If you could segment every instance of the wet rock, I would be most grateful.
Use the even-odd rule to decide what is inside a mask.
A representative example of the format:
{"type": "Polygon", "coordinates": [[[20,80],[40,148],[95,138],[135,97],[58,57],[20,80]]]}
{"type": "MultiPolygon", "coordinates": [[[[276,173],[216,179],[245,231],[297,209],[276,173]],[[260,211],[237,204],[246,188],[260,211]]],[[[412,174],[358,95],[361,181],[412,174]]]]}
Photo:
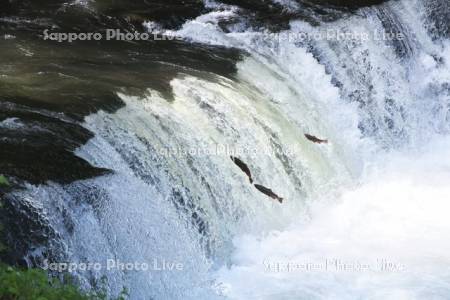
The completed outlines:
{"type": "Polygon", "coordinates": [[[106,174],[108,170],[94,167],[74,154],[75,149],[88,141],[92,137],[91,133],[80,125],[58,118],[58,115],[49,113],[46,115],[41,112],[35,112],[20,106],[9,104],[5,102],[0,102],[0,169],[2,173],[13,178],[35,184],[44,183],[49,180],[62,183],[67,183],[79,179],[88,178],[106,174]],[[16,126],[9,125],[5,120],[17,120],[16,126]]]}
{"type": "Polygon", "coordinates": [[[354,9],[375,5],[378,5],[388,1],[386,0],[317,0],[313,2],[315,2],[322,5],[330,5],[338,7],[342,7],[354,9]]]}
{"type": "Polygon", "coordinates": [[[12,265],[23,266],[35,266],[40,264],[43,258],[49,258],[55,256],[51,249],[56,249],[50,246],[50,244],[57,241],[57,234],[51,227],[40,211],[29,203],[26,199],[19,196],[5,194],[0,190],[0,199],[1,203],[0,212],[0,222],[5,230],[0,230],[0,242],[5,248],[0,254],[0,261],[12,265]]]}
{"type": "Polygon", "coordinates": [[[352,0],[348,1],[342,0],[300,0],[294,1],[290,8],[271,0],[221,0],[222,3],[238,6],[242,9],[241,16],[247,18],[252,27],[268,29],[274,32],[289,29],[289,22],[294,19],[299,19],[310,23],[313,25],[317,25],[323,22],[330,22],[346,16],[355,10],[363,7],[382,4],[386,0],[360,0],[362,1],[352,0]]]}
{"type": "Polygon", "coordinates": [[[154,21],[160,23],[166,28],[178,28],[188,20],[193,19],[202,14],[206,11],[203,1],[197,0],[158,0],[148,1],[142,0],[138,1],[116,0],[97,0],[95,5],[100,12],[108,15],[124,17],[137,22],[148,21],[154,21]]]}

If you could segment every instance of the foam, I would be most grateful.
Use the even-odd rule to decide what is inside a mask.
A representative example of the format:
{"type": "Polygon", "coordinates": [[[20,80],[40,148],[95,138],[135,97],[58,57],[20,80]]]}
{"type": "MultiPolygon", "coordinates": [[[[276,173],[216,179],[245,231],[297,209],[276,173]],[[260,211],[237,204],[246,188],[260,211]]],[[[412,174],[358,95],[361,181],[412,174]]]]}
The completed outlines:
{"type": "Polygon", "coordinates": [[[450,138],[440,137],[416,154],[393,153],[381,158],[366,175],[360,186],[345,192],[337,199],[320,199],[314,204],[312,223],[294,224],[289,230],[269,233],[261,236],[241,236],[235,239],[235,251],[230,268],[225,267],[216,274],[225,291],[225,295],[231,299],[246,299],[249,295],[263,299],[275,299],[281,295],[289,299],[304,297],[315,299],[422,299],[427,298],[446,299],[450,288],[446,283],[450,277],[450,273],[447,267],[450,262],[449,248],[450,243],[444,238],[450,234],[450,222],[448,218],[450,187],[450,138]],[[371,265],[370,271],[337,271],[332,267],[317,270],[267,271],[268,262],[321,264],[326,260],[337,259],[354,266],[358,263],[371,265]],[[390,271],[382,270],[380,263],[383,259],[400,267],[390,271]]]}

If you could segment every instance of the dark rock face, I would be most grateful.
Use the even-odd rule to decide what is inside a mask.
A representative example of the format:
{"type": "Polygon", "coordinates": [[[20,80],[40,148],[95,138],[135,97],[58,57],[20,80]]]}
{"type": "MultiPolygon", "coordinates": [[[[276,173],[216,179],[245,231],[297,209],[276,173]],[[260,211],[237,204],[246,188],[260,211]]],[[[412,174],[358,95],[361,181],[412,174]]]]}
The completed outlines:
{"type": "Polygon", "coordinates": [[[377,5],[381,4],[387,1],[388,0],[317,0],[313,2],[315,2],[319,4],[326,5],[330,5],[339,7],[343,7],[355,9],[368,6],[377,5]]]}
{"type": "Polygon", "coordinates": [[[294,19],[298,19],[306,21],[314,25],[324,22],[334,21],[347,15],[357,9],[364,7],[381,4],[387,1],[387,0],[306,0],[297,0],[298,5],[298,9],[287,9],[283,6],[270,0],[221,0],[220,2],[240,7],[243,11],[242,15],[247,18],[252,26],[258,28],[265,28],[274,31],[278,31],[288,29],[290,20],[294,19]]]}
{"type": "Polygon", "coordinates": [[[155,21],[162,24],[165,28],[179,28],[183,23],[200,15],[206,11],[202,0],[186,0],[182,1],[178,0],[159,0],[147,1],[143,0],[139,1],[115,0],[97,0],[96,5],[100,12],[110,15],[123,17],[138,21],[148,20],[155,21]]]}
{"type": "MultiPolygon", "coordinates": [[[[69,4],[65,1],[57,0],[48,0],[36,2],[29,0],[20,1],[16,0],[0,0],[0,16],[9,16],[14,15],[27,18],[44,18],[51,19],[60,29],[75,29],[87,31],[97,28],[127,28],[131,30],[142,29],[143,21],[154,21],[166,28],[175,29],[179,28],[188,20],[193,19],[208,11],[202,0],[154,0],[150,1],[144,0],[131,1],[123,0],[95,0],[88,5],[96,11],[83,9],[78,5],[69,4]]],[[[387,0],[300,0],[296,1],[301,9],[297,11],[291,11],[271,0],[221,0],[217,2],[238,6],[243,10],[242,16],[250,21],[251,25],[255,27],[264,27],[276,31],[287,29],[290,19],[298,18],[314,24],[324,21],[332,21],[343,16],[348,12],[363,7],[381,4],[387,0]]]]}
{"type": "Polygon", "coordinates": [[[92,134],[87,130],[75,123],[63,120],[56,114],[40,112],[36,112],[14,104],[1,101],[0,106],[0,121],[4,124],[0,128],[0,169],[3,174],[35,184],[44,183],[48,180],[65,183],[78,179],[93,177],[105,174],[107,170],[92,167],[89,163],[74,155],[73,151],[91,138],[92,134]]]}
{"type": "Polygon", "coordinates": [[[122,28],[124,23],[136,24],[138,27],[144,21],[154,21],[159,22],[168,28],[178,28],[187,20],[195,18],[206,11],[202,0],[154,0],[150,1],[142,0],[133,1],[119,0],[96,0],[88,5],[95,9],[98,13],[92,14],[76,5],[71,4],[66,1],[56,0],[33,1],[31,0],[0,0],[0,15],[18,15],[22,17],[39,18],[51,18],[61,25],[67,25],[71,18],[71,14],[75,13],[77,15],[83,14],[84,24],[80,22],[81,18],[75,18],[73,23],[83,27],[89,24],[96,24],[97,26],[103,23],[107,24],[122,23],[122,28]]]}
{"type": "Polygon", "coordinates": [[[51,251],[57,248],[50,245],[52,242],[56,242],[57,233],[51,227],[46,219],[42,217],[40,211],[27,204],[25,199],[16,196],[4,194],[0,189],[0,198],[2,205],[0,212],[0,224],[4,224],[3,229],[0,233],[0,243],[6,246],[6,250],[0,252],[0,261],[19,266],[26,267],[30,265],[39,265],[41,257],[51,258],[57,255],[51,251]],[[37,257],[32,254],[36,252],[37,257]]]}
{"type": "Polygon", "coordinates": [[[12,5],[9,0],[0,0],[0,16],[12,13],[13,9],[12,5]]]}

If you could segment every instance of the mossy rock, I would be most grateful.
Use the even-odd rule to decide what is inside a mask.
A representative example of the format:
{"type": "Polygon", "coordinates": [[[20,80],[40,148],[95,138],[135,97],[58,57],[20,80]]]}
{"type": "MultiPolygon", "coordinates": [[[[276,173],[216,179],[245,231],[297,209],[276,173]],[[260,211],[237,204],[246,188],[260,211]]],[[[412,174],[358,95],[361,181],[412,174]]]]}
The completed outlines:
{"type": "Polygon", "coordinates": [[[5,176],[1,175],[0,176],[0,186],[9,186],[10,184],[8,180],[5,176]]]}

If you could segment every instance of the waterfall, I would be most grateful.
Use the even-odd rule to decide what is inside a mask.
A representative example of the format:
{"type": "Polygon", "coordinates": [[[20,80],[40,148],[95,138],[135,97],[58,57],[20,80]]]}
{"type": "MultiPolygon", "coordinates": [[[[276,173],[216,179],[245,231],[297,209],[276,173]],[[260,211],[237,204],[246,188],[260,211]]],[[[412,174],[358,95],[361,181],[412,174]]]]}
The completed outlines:
{"type": "MultiPolygon", "coordinates": [[[[339,145],[332,153],[342,155],[330,158],[355,175],[352,187],[341,189],[336,195],[327,193],[329,186],[314,186],[316,193],[306,195],[311,201],[309,214],[311,222],[304,222],[302,213],[298,213],[288,228],[255,234],[241,233],[234,238],[235,249],[230,264],[216,271],[222,294],[233,299],[416,299],[430,298],[443,299],[448,297],[449,287],[445,282],[449,280],[447,243],[441,239],[448,234],[450,228],[445,211],[448,207],[448,160],[449,98],[448,89],[449,71],[448,40],[435,39],[430,35],[426,16],[427,6],[417,1],[392,1],[378,8],[366,8],[359,15],[318,28],[301,21],[291,22],[291,30],[273,36],[285,36],[284,40],[267,41],[260,32],[250,32],[224,34],[200,18],[185,25],[181,31],[185,35],[202,42],[213,41],[244,48],[283,78],[283,87],[273,86],[274,80],[261,70],[245,78],[282,104],[290,103],[283,90],[296,91],[293,103],[301,103],[304,94],[310,106],[305,109],[308,115],[317,115],[322,126],[314,124],[299,113],[289,108],[284,116],[295,115],[298,122],[304,122],[339,145]],[[345,32],[349,30],[357,35],[391,32],[401,33],[405,38],[400,42],[389,42],[382,40],[339,42],[327,40],[289,41],[297,32],[307,32],[312,36],[328,29],[345,32]]],[[[339,185],[344,174],[338,171],[339,185]]],[[[323,172],[313,174],[322,178],[323,172]]]]}
{"type": "MultiPolygon", "coordinates": [[[[133,299],[444,299],[450,295],[449,246],[445,238],[450,232],[450,224],[446,215],[449,194],[450,66],[450,43],[430,17],[436,1],[400,0],[361,9],[350,15],[318,26],[296,19],[290,21],[289,28],[275,33],[257,29],[240,20],[238,7],[206,1],[211,11],[187,22],[177,29],[158,29],[161,33],[177,35],[192,43],[240,49],[247,54],[236,64],[236,74],[227,77],[202,68],[178,73],[170,82],[171,96],[149,86],[143,94],[132,94],[124,90],[116,93],[124,105],[116,111],[101,110],[85,117],[81,126],[93,133],[93,138],[75,150],[76,155],[98,168],[112,170],[107,174],[66,184],[53,182],[32,186],[13,193],[36,210],[52,230],[57,260],[78,263],[115,261],[139,263],[167,262],[182,264],[182,270],[139,271],[120,270],[77,270],[74,274],[84,289],[96,288],[105,277],[111,295],[118,295],[125,286],[133,299]],[[238,156],[250,167],[255,183],[269,187],[286,200],[281,204],[260,193],[229,157],[238,156]],[[369,39],[321,39],[320,35],[344,32],[369,39]],[[329,144],[317,145],[304,138],[307,133],[328,139],[329,144]],[[222,25],[226,20],[232,23],[225,31],[222,25]],[[393,33],[403,39],[385,38],[393,33]]],[[[288,12],[305,9],[303,1],[278,1],[288,12]]],[[[41,257],[47,249],[37,249],[30,257],[41,257]]],[[[154,24],[147,23],[148,30],[154,30],[154,24]]]]}

